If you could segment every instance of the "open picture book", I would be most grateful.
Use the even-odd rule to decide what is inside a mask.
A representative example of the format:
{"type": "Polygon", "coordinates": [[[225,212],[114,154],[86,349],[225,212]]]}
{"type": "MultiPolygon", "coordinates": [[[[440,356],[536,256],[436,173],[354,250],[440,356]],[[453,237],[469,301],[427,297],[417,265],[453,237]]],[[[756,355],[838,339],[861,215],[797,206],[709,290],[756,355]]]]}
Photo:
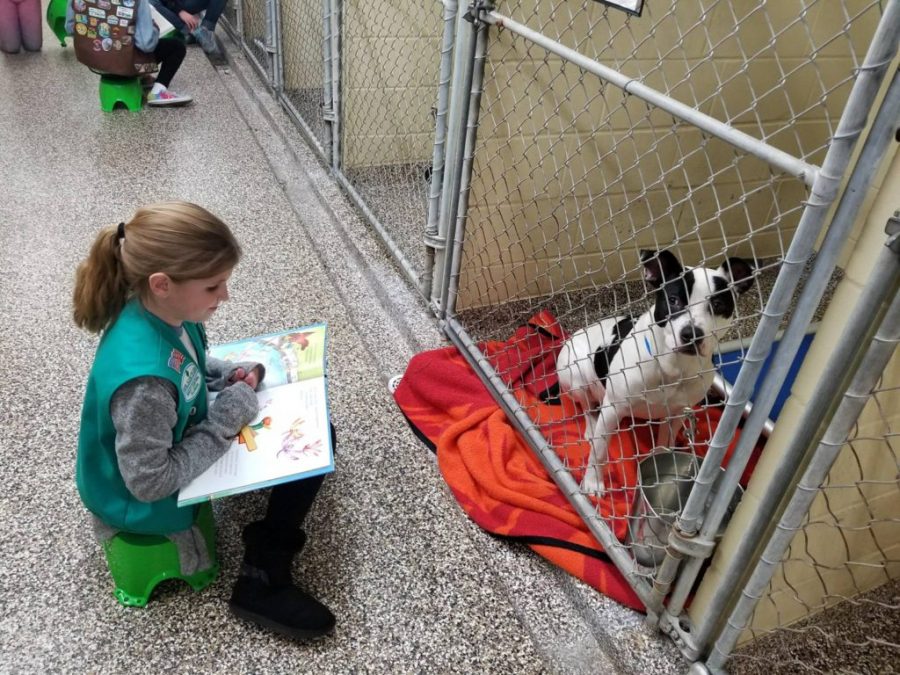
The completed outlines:
{"type": "Polygon", "coordinates": [[[176,30],[173,24],[164,16],[151,4],[150,6],[153,23],[159,28],[159,38],[172,37],[176,30]]]}
{"type": "Polygon", "coordinates": [[[259,412],[256,418],[242,430],[227,452],[208,469],[179,492],[178,505],[183,506],[334,471],[327,393],[327,325],[316,325],[251,338],[210,348],[211,356],[233,362],[256,361],[265,365],[266,375],[258,391],[259,412]]]}

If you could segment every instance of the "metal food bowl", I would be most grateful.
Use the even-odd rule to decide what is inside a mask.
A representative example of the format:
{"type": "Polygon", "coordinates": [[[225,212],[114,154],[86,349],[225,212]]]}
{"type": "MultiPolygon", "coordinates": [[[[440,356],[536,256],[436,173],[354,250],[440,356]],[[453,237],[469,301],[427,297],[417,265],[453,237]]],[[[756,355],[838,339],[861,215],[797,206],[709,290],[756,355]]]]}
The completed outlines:
{"type": "MultiPolygon", "coordinates": [[[[650,455],[638,464],[638,484],[635,491],[634,501],[629,522],[627,543],[631,546],[635,560],[643,566],[655,567],[663,561],[670,528],[681,512],[689,496],[703,459],[686,452],[664,451],[650,455]]],[[[721,523],[717,537],[721,535],[740,499],[742,490],[738,488],[721,523]]],[[[710,493],[707,506],[711,503],[717,491],[718,479],[710,493]]]]}

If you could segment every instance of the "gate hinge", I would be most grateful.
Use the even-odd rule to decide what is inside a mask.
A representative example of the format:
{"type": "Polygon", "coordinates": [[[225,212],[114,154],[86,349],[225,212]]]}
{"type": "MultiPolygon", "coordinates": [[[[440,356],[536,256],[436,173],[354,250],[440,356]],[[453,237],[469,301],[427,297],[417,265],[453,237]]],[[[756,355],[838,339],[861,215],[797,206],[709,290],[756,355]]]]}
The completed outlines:
{"type": "Polygon", "coordinates": [[[900,254],[900,211],[895,211],[892,217],[888,218],[885,229],[888,239],[885,245],[895,253],[900,254]]]}
{"type": "Polygon", "coordinates": [[[475,0],[469,7],[463,18],[474,25],[477,25],[486,23],[483,18],[483,15],[494,10],[495,6],[491,0],[475,0]]]}
{"type": "Polygon", "coordinates": [[[704,539],[696,535],[687,535],[676,525],[670,531],[667,543],[669,548],[686,557],[704,559],[710,557],[715,549],[716,545],[716,541],[704,539]]]}

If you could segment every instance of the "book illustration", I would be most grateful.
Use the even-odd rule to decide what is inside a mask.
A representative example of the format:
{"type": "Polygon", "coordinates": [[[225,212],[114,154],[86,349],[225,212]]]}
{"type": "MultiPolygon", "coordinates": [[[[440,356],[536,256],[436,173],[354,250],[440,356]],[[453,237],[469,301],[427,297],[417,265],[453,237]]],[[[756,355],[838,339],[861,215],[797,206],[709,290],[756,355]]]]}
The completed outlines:
{"type": "Polygon", "coordinates": [[[264,428],[267,429],[271,426],[271,417],[265,417],[261,422],[245,426],[241,431],[238,437],[238,443],[246,446],[246,449],[251,452],[257,449],[257,445],[255,439],[257,431],[264,428]]]}
{"type": "Polygon", "coordinates": [[[285,433],[282,438],[282,445],[277,454],[280,458],[283,454],[288,460],[299,461],[309,456],[317,456],[321,453],[322,447],[321,438],[317,438],[311,441],[303,441],[305,434],[303,427],[305,420],[302,418],[297,418],[285,433]]]}
{"type": "Polygon", "coordinates": [[[324,376],[326,345],[326,325],[317,325],[304,328],[297,332],[271,334],[222,346],[214,347],[210,350],[212,356],[232,362],[255,361],[263,364],[266,369],[263,387],[268,388],[313,377],[324,376]]]}
{"type": "Polygon", "coordinates": [[[322,439],[316,439],[316,440],[306,443],[301,446],[294,444],[284,445],[279,453],[285,452],[290,460],[298,461],[308,456],[319,456],[322,450],[322,439]]]}
{"type": "Polygon", "coordinates": [[[325,372],[326,326],[318,325],[283,334],[267,335],[210,349],[212,356],[230,361],[257,361],[266,365],[266,376],[257,394],[259,405],[258,415],[241,429],[228,451],[207,470],[179,492],[177,503],[181,506],[334,471],[325,372]]]}

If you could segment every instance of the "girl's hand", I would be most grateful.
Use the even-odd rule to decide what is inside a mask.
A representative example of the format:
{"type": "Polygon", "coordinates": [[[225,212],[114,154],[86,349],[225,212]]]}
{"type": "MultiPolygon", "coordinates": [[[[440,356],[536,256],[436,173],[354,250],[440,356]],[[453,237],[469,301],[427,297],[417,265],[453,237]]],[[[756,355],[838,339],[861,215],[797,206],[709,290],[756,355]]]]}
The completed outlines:
{"type": "Polygon", "coordinates": [[[229,379],[229,383],[232,384],[241,381],[249,385],[252,389],[256,390],[260,383],[260,369],[257,367],[248,372],[242,368],[238,368],[234,371],[229,379]]]}
{"type": "Polygon", "coordinates": [[[199,26],[200,22],[199,17],[188,12],[184,10],[180,10],[178,15],[182,20],[185,24],[189,31],[193,31],[199,26]]]}

